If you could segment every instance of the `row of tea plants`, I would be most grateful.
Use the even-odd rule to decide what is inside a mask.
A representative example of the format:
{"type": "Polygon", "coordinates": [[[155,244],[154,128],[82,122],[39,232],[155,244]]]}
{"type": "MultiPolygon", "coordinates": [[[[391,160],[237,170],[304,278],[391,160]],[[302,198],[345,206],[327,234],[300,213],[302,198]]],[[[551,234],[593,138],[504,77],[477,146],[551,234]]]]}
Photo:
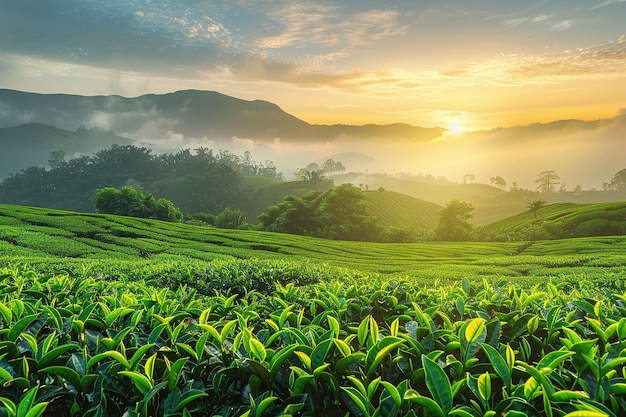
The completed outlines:
{"type": "Polygon", "coordinates": [[[458,287],[427,287],[410,282],[357,279],[324,281],[301,287],[277,283],[272,292],[247,291],[234,293],[227,291],[204,295],[185,285],[174,289],[154,287],[147,282],[38,272],[22,267],[0,268],[0,416],[207,416],[459,416],[543,416],[590,417],[626,415],[626,295],[596,288],[581,290],[545,283],[526,290],[507,283],[492,284],[460,281],[458,287]]]}

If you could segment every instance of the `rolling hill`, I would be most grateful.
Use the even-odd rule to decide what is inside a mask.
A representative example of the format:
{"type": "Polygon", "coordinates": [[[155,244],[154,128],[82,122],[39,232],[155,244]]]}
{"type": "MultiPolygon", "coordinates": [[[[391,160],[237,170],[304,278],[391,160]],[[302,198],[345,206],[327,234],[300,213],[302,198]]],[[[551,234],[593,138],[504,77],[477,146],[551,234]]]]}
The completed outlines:
{"type": "MultiPolygon", "coordinates": [[[[440,206],[445,206],[450,200],[455,199],[470,202],[474,207],[474,215],[470,222],[478,226],[485,226],[497,221],[519,214],[528,210],[527,206],[532,200],[545,199],[545,195],[535,191],[518,189],[508,191],[485,184],[463,184],[436,182],[424,182],[418,178],[406,177],[399,177],[377,174],[349,173],[332,177],[336,184],[349,183],[367,185],[372,190],[380,188],[404,194],[422,200],[434,203],[440,206]]],[[[567,202],[583,204],[626,201],[626,191],[567,191],[550,194],[550,203],[567,202]]]]}
{"type": "Polygon", "coordinates": [[[434,229],[439,219],[439,212],[442,208],[441,206],[430,202],[414,198],[405,194],[389,191],[364,191],[365,202],[371,214],[379,219],[380,225],[387,227],[399,227],[418,230],[429,231],[434,229]]]}
{"type": "MultiPolygon", "coordinates": [[[[438,214],[442,207],[439,205],[403,194],[391,191],[364,191],[363,195],[370,214],[379,219],[381,225],[385,227],[391,226],[419,230],[433,230],[438,220],[438,214]]],[[[287,196],[301,196],[310,191],[323,191],[319,188],[313,187],[311,183],[304,181],[281,181],[246,177],[245,182],[254,189],[250,205],[246,210],[248,214],[248,222],[253,224],[257,222],[258,215],[266,210],[268,206],[279,204],[287,196]]],[[[324,186],[324,189],[329,188],[329,184],[324,186]]]]}
{"type": "MultiPolygon", "coordinates": [[[[96,274],[105,278],[143,279],[142,274],[161,277],[165,282],[170,274],[194,276],[199,280],[208,279],[214,269],[221,270],[214,262],[233,260],[251,260],[286,261],[323,267],[316,274],[323,279],[333,279],[337,268],[347,268],[357,274],[385,274],[399,279],[420,278],[423,282],[458,283],[462,277],[470,276],[474,279],[489,278],[495,281],[510,279],[520,283],[529,275],[529,264],[534,264],[532,282],[541,279],[557,281],[579,276],[583,268],[587,280],[606,279],[607,272],[623,275],[626,244],[626,236],[598,237],[530,242],[467,242],[451,243],[441,242],[406,244],[335,241],[280,233],[221,229],[120,216],[80,213],[0,204],[0,265],[38,265],[50,272],[69,271],[96,274]]],[[[298,270],[290,271],[286,265],[277,274],[293,274],[293,279],[298,280],[298,270]]]]}
{"type": "Polygon", "coordinates": [[[509,238],[519,238],[523,236],[545,238],[569,238],[591,236],[626,235],[626,202],[615,202],[611,203],[582,204],[566,203],[558,203],[547,205],[536,211],[537,216],[528,210],[517,215],[495,222],[484,227],[483,232],[494,237],[509,238]]]}

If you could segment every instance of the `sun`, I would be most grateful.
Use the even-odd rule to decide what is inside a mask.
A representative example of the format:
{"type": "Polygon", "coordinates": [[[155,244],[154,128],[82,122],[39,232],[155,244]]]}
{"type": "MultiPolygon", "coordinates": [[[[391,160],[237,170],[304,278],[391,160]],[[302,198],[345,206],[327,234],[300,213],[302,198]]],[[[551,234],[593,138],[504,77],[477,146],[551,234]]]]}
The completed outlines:
{"type": "Polygon", "coordinates": [[[461,125],[457,123],[452,123],[448,128],[449,132],[453,134],[459,134],[465,132],[465,130],[461,125]]]}

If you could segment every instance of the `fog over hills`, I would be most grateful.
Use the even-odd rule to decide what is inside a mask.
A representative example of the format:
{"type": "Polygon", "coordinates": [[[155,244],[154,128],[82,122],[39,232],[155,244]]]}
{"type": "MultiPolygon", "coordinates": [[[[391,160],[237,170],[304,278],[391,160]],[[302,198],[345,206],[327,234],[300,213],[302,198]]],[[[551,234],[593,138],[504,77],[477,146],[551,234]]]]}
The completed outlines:
{"type": "Polygon", "coordinates": [[[116,96],[84,96],[60,94],[40,94],[0,89],[0,136],[2,177],[30,165],[45,165],[51,150],[63,150],[69,156],[77,152],[90,153],[111,145],[131,143],[152,148],[157,153],[186,148],[208,147],[216,150],[225,149],[240,154],[248,149],[258,161],[272,160],[288,179],[296,169],[310,162],[321,162],[330,155],[351,155],[344,163],[348,171],[395,174],[399,172],[433,174],[460,183],[465,174],[472,173],[478,182],[488,183],[491,176],[502,176],[510,186],[515,181],[520,186],[534,189],[533,181],[541,170],[556,170],[566,187],[600,188],[618,171],[626,167],[623,155],[626,150],[626,115],[595,121],[566,120],[549,123],[455,134],[440,127],[418,127],[405,124],[352,126],[348,125],[313,125],[283,111],[275,104],[260,100],[248,101],[209,91],[186,90],[167,94],[152,94],[131,98],[116,96]]]}
{"type": "Polygon", "coordinates": [[[33,165],[41,166],[46,165],[53,151],[64,151],[68,159],[84,154],[92,154],[100,150],[110,148],[113,144],[124,145],[134,144],[132,140],[118,136],[111,132],[97,128],[87,129],[83,127],[70,131],[42,123],[35,123],[31,122],[14,127],[0,128],[0,180],[23,169],[33,165]]]}

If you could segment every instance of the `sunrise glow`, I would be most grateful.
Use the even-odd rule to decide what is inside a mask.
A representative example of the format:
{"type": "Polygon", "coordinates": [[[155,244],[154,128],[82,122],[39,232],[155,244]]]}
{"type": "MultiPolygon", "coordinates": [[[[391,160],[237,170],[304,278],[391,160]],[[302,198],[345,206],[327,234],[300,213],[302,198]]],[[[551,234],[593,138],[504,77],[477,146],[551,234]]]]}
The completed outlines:
{"type": "Polygon", "coordinates": [[[47,93],[142,95],[188,89],[212,90],[248,100],[268,100],[309,123],[328,124],[407,123],[418,126],[441,126],[456,132],[573,118],[587,120],[615,117],[626,104],[626,31],[623,24],[626,2],[598,0],[576,4],[561,2],[438,2],[430,4],[404,1],[387,4],[286,1],[252,1],[246,6],[224,6],[219,3],[197,4],[183,0],[181,7],[164,2],[135,2],[116,0],[105,3],[76,1],[49,1],[34,8],[29,2],[3,2],[0,8],[3,29],[0,41],[0,72],[2,87],[47,93]],[[447,117],[461,114],[468,122],[446,124],[447,117]]]}

